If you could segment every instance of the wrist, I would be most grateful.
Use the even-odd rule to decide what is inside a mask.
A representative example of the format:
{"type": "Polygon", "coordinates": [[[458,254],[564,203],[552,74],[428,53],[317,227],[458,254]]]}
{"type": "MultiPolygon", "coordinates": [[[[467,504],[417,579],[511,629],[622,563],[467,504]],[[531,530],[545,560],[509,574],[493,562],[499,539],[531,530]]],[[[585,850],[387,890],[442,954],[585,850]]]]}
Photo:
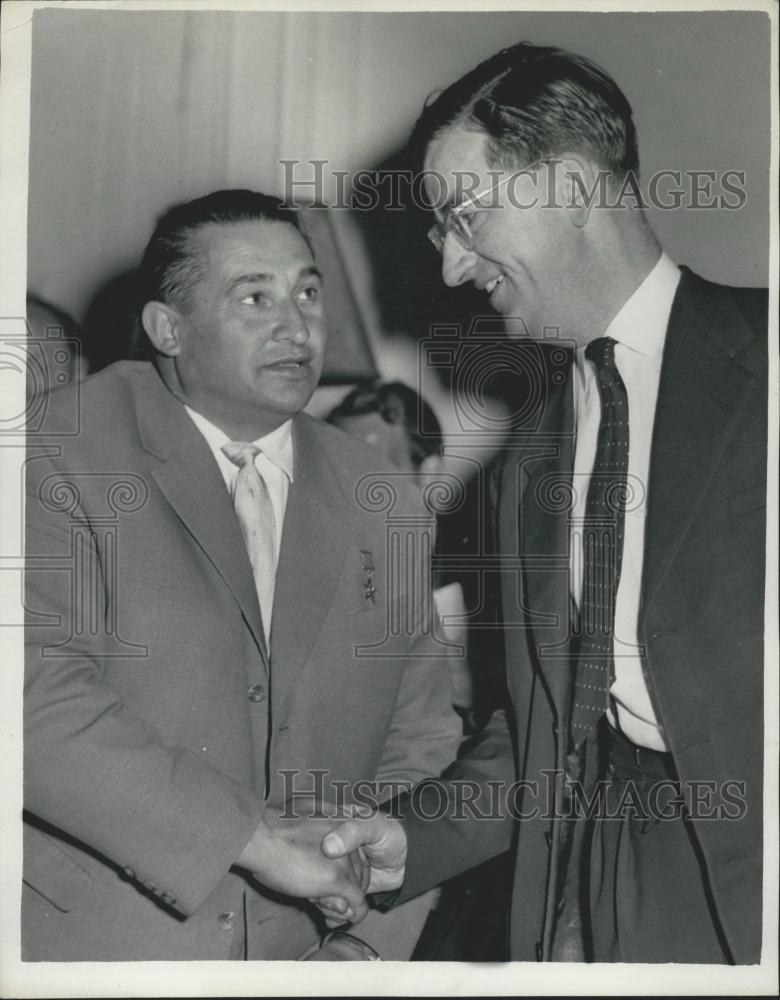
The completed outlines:
{"type": "Polygon", "coordinates": [[[256,874],[261,871],[264,859],[267,859],[272,838],[271,832],[264,820],[260,819],[249,840],[236,860],[235,865],[256,874]]]}

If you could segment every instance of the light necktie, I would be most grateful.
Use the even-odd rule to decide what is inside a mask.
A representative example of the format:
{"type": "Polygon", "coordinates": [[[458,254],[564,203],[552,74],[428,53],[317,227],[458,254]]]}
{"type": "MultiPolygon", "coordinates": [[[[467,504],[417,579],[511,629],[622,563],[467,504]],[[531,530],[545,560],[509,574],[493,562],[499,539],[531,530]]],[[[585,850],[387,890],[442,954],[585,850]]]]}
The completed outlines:
{"type": "Polygon", "coordinates": [[[266,640],[269,644],[276,568],[275,550],[276,546],[276,527],[274,511],[266,482],[255,466],[255,457],[262,451],[258,446],[243,442],[228,442],[222,446],[222,451],[239,469],[233,493],[233,502],[242,532],[253,572],[266,640]]]}
{"type": "Polygon", "coordinates": [[[616,343],[612,338],[598,338],[588,345],[585,355],[596,367],[601,405],[596,457],[587,495],[583,536],[583,579],[580,618],[580,638],[571,722],[572,743],[579,746],[608,707],[610,689],[615,679],[614,656],[615,605],[622,560],[629,446],[628,401],[625,386],[616,366],[614,354],[616,343]]]}

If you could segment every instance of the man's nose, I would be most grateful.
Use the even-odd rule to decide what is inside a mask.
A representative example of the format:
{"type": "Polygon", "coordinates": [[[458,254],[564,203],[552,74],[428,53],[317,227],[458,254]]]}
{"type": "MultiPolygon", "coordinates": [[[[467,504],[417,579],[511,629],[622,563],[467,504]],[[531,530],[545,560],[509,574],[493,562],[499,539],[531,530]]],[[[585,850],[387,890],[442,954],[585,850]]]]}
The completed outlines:
{"type": "Polygon", "coordinates": [[[476,258],[476,254],[472,251],[466,249],[456,238],[452,233],[447,233],[442,249],[442,278],[446,285],[453,287],[464,283],[468,278],[468,273],[476,258]]]}
{"type": "Polygon", "coordinates": [[[281,339],[287,339],[296,344],[304,344],[310,336],[310,330],[301,311],[296,302],[288,302],[281,308],[275,332],[277,337],[281,339]]]}

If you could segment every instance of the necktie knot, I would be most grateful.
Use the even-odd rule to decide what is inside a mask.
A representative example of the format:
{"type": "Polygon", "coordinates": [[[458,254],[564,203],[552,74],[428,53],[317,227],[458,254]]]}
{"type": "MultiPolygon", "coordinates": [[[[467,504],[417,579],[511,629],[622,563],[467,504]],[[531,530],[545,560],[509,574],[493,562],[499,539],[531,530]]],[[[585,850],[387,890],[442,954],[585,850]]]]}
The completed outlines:
{"type": "Polygon", "coordinates": [[[587,346],[585,352],[585,357],[594,363],[596,367],[599,371],[607,370],[616,368],[615,359],[615,350],[616,342],[613,338],[607,337],[600,337],[590,342],[587,346]]]}
{"type": "Polygon", "coordinates": [[[225,443],[222,447],[222,451],[230,461],[240,468],[248,464],[253,464],[256,456],[261,453],[261,449],[256,445],[245,442],[232,441],[225,443]]]}

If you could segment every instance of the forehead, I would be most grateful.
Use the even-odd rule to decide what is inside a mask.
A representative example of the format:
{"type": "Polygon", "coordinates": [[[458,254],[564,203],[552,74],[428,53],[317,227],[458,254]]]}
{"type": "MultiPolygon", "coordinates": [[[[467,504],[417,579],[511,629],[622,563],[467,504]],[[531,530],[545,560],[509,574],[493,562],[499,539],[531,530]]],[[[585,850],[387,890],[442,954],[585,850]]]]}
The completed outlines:
{"type": "Polygon", "coordinates": [[[477,175],[484,183],[491,183],[488,173],[490,169],[486,159],[486,138],[485,132],[467,129],[459,126],[447,129],[437,135],[427,148],[424,165],[426,173],[426,187],[429,193],[437,194],[441,201],[442,187],[446,196],[445,200],[457,200],[456,195],[466,189],[473,188],[473,175],[477,175]],[[435,179],[427,175],[436,174],[435,179]]]}
{"type": "Polygon", "coordinates": [[[229,280],[242,274],[260,273],[270,275],[281,275],[292,270],[296,271],[313,264],[313,256],[306,242],[298,230],[292,224],[274,220],[247,220],[238,222],[209,223],[196,230],[191,237],[193,249],[204,256],[208,277],[229,280]]]}

